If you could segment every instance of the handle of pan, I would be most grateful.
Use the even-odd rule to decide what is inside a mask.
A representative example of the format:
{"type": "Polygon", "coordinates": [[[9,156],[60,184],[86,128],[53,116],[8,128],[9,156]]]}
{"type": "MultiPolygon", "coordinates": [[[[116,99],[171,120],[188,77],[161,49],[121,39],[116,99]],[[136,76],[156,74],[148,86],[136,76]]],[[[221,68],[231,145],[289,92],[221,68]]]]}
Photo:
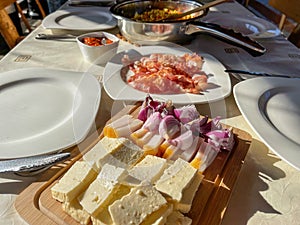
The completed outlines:
{"type": "Polygon", "coordinates": [[[231,29],[224,28],[219,25],[211,23],[207,23],[198,21],[193,21],[188,23],[183,27],[185,34],[204,33],[211,35],[228,43],[238,47],[242,48],[247,51],[247,52],[253,56],[259,56],[263,55],[266,51],[266,49],[256,41],[251,39],[250,38],[245,36],[240,33],[236,32],[231,29]]]}

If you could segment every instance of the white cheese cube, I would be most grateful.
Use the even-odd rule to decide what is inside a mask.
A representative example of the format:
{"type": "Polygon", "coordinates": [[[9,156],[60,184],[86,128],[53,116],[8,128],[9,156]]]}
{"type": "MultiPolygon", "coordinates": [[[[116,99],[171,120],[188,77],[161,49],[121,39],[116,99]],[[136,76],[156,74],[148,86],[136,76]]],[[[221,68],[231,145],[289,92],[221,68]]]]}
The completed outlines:
{"type": "Polygon", "coordinates": [[[151,185],[146,185],[144,186],[139,186],[132,189],[129,194],[124,196],[119,200],[115,201],[112,205],[109,206],[109,211],[111,215],[112,219],[114,223],[119,225],[138,224],[153,224],[159,218],[167,211],[169,207],[165,198],[151,185]]]}
{"type": "Polygon", "coordinates": [[[97,178],[92,182],[85,192],[81,194],[78,198],[79,202],[86,211],[92,215],[98,214],[111,200],[119,185],[119,181],[124,177],[126,173],[125,169],[116,167],[108,164],[103,166],[103,167],[97,178]]]}
{"type": "Polygon", "coordinates": [[[150,155],[147,155],[143,160],[138,163],[128,171],[131,176],[141,181],[147,181],[152,184],[161,176],[163,172],[167,167],[167,160],[162,158],[150,155]]]}
{"type": "Polygon", "coordinates": [[[122,145],[126,145],[126,144],[129,140],[125,138],[114,138],[104,137],[98,142],[101,143],[104,148],[110,153],[115,151],[122,147],[124,146],[122,145]]]}
{"type": "Polygon", "coordinates": [[[87,188],[91,182],[95,179],[97,175],[96,171],[92,168],[91,168],[89,164],[83,161],[77,161],[65,174],[51,189],[52,197],[57,200],[61,202],[70,202],[87,188]]]}
{"type": "Polygon", "coordinates": [[[91,218],[93,225],[113,225],[113,223],[112,219],[108,210],[109,205],[113,204],[116,200],[120,199],[125,195],[127,195],[130,191],[130,186],[120,185],[116,187],[116,190],[110,200],[106,202],[106,204],[102,206],[102,210],[96,215],[91,217],[91,218]]]}
{"type": "Polygon", "coordinates": [[[182,159],[178,158],[170,167],[165,170],[163,174],[157,182],[156,181],[155,187],[156,189],[170,197],[173,201],[177,202],[181,202],[183,198],[183,194],[185,190],[189,187],[194,178],[197,173],[197,170],[190,165],[189,163],[182,159]]]}
{"type": "Polygon", "coordinates": [[[105,164],[109,164],[124,168],[129,167],[136,163],[143,157],[144,153],[141,149],[128,139],[126,138],[115,138],[103,137],[92,149],[83,156],[83,159],[93,166],[99,173],[101,169],[105,164]]]}
{"type": "Polygon", "coordinates": [[[178,211],[173,211],[168,217],[166,222],[165,225],[191,225],[192,223],[192,219],[189,219],[191,218],[185,216],[178,211]]]}
{"type": "Polygon", "coordinates": [[[114,185],[109,182],[97,179],[88,187],[88,188],[83,194],[78,197],[79,201],[82,206],[88,213],[92,214],[96,214],[100,209],[101,205],[105,204],[105,202],[110,200],[112,192],[114,191],[115,185],[114,185]]]}
{"type": "Polygon", "coordinates": [[[116,167],[115,165],[105,164],[102,168],[102,169],[98,176],[97,175],[97,179],[99,179],[107,181],[114,185],[115,184],[116,184],[123,180],[128,174],[127,170],[123,169],[125,168],[116,167]]]}
{"type": "MultiPolygon", "coordinates": [[[[169,216],[173,211],[173,204],[169,204],[169,206],[167,210],[151,225],[165,225],[166,222],[168,217],[169,217],[169,216]]],[[[172,224],[175,225],[177,224],[172,224]]]]}
{"type": "Polygon", "coordinates": [[[81,224],[82,224],[86,225],[90,223],[91,219],[90,218],[90,214],[84,210],[80,204],[79,203],[77,199],[76,198],[70,202],[66,202],[62,204],[62,207],[65,212],[81,224]]]}
{"type": "Polygon", "coordinates": [[[123,163],[128,166],[126,167],[131,167],[134,165],[143,158],[144,154],[143,150],[128,139],[127,139],[128,141],[120,148],[116,151],[112,152],[111,155],[116,159],[122,163],[123,163]]]}
{"type": "Polygon", "coordinates": [[[183,191],[183,197],[181,201],[179,202],[175,202],[174,208],[182,212],[183,213],[187,213],[190,211],[193,201],[195,195],[204,176],[200,173],[197,173],[190,185],[190,186],[183,191]]]}
{"type": "MultiPolygon", "coordinates": [[[[122,148],[124,144],[126,144],[129,140],[125,138],[115,138],[103,137],[92,149],[85,154],[83,155],[83,159],[87,162],[98,172],[99,172],[101,168],[104,164],[109,162],[109,163],[113,164],[114,163],[119,163],[115,160],[110,158],[110,153],[116,151],[120,148],[122,148]]],[[[117,165],[120,166],[122,165],[117,165]]]]}

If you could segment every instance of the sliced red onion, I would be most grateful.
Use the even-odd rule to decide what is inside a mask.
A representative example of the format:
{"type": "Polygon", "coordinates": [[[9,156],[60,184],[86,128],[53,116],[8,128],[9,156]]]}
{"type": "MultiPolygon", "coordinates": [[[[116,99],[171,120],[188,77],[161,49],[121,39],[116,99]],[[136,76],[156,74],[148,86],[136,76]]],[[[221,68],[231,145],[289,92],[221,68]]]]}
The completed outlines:
{"type": "Polygon", "coordinates": [[[185,124],[196,119],[200,117],[200,116],[195,106],[196,105],[187,105],[189,106],[184,106],[180,108],[174,109],[174,113],[177,118],[184,124],[185,124]]]}
{"type": "Polygon", "coordinates": [[[201,138],[197,136],[194,136],[194,139],[192,145],[187,149],[183,151],[180,157],[185,160],[189,162],[195,155],[197,151],[198,150],[201,143],[205,141],[201,138]]]}
{"type": "Polygon", "coordinates": [[[154,112],[153,114],[149,116],[143,125],[143,128],[149,130],[151,132],[159,133],[158,132],[159,126],[161,122],[162,118],[160,113],[158,112],[154,112]]]}
{"type": "Polygon", "coordinates": [[[181,126],[180,122],[173,116],[171,115],[167,115],[162,119],[160,124],[159,127],[159,134],[163,137],[168,140],[174,138],[180,134],[181,126]]]}
{"type": "Polygon", "coordinates": [[[211,131],[206,134],[210,139],[211,140],[216,142],[220,144],[220,147],[221,149],[230,151],[233,147],[234,143],[234,140],[232,130],[226,129],[222,129],[224,130],[217,130],[211,131]]]}
{"type": "Polygon", "coordinates": [[[187,131],[183,133],[177,137],[175,138],[170,140],[169,143],[179,148],[184,151],[188,149],[193,143],[194,138],[193,137],[192,131],[188,130],[187,131]]]}
{"type": "Polygon", "coordinates": [[[210,121],[206,123],[201,125],[200,128],[200,133],[205,134],[206,134],[211,131],[216,130],[222,129],[222,127],[220,123],[219,124],[220,118],[221,117],[216,117],[210,121]]]}
{"type": "Polygon", "coordinates": [[[197,136],[201,136],[202,132],[201,127],[203,127],[206,123],[207,125],[208,117],[206,116],[202,118],[198,118],[192,121],[187,124],[185,124],[186,127],[192,131],[193,135],[197,136]]]}
{"type": "Polygon", "coordinates": [[[217,155],[219,151],[219,148],[218,148],[214,145],[211,143],[209,143],[203,142],[200,147],[196,155],[196,157],[200,158],[202,163],[201,164],[199,170],[200,171],[202,172],[213,162],[217,155]]]}
{"type": "Polygon", "coordinates": [[[160,112],[160,113],[164,110],[165,106],[165,103],[162,103],[158,101],[154,101],[150,95],[148,95],[143,103],[141,107],[141,109],[138,115],[138,119],[139,119],[145,122],[149,116],[155,112],[160,112]]]}
{"type": "Polygon", "coordinates": [[[200,119],[201,118],[199,118],[190,122],[191,123],[186,124],[186,127],[192,131],[194,135],[205,137],[207,137],[206,133],[216,130],[220,130],[222,129],[222,125],[219,123],[220,119],[220,117],[217,117],[213,119],[210,121],[208,121],[208,117],[206,116],[200,119]]]}
{"type": "Polygon", "coordinates": [[[185,106],[177,109],[174,106],[171,101],[163,102],[155,101],[148,95],[139,114],[139,119],[145,121],[143,128],[153,133],[158,131],[159,135],[167,141],[170,145],[172,147],[177,149],[176,154],[172,153],[170,157],[174,158],[181,157],[190,162],[193,158],[201,161],[199,170],[203,171],[210,165],[221,150],[226,150],[230,151],[233,147],[234,143],[234,136],[231,130],[223,128],[220,122],[220,117],[217,117],[209,121],[207,116],[200,118],[200,116],[194,105],[185,106]]]}
{"type": "Polygon", "coordinates": [[[149,108],[147,107],[143,108],[142,108],[139,113],[138,115],[138,119],[139,119],[145,122],[147,120],[148,116],[148,112],[149,108]]]}

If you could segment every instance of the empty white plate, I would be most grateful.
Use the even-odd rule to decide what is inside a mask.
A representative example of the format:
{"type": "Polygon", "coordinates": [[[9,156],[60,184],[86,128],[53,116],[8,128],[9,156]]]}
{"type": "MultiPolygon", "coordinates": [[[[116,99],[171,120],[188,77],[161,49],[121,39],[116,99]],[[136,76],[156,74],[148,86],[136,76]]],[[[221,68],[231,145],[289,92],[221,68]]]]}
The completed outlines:
{"type": "Polygon", "coordinates": [[[56,11],[46,17],[42,22],[43,27],[47,29],[59,29],[79,31],[88,31],[105,30],[113,28],[117,25],[117,20],[109,13],[109,8],[105,7],[69,7],[64,9],[56,11]]]}
{"type": "Polygon", "coordinates": [[[236,102],[241,112],[253,129],[265,144],[280,157],[291,165],[300,170],[300,97],[300,79],[286,78],[263,78],[256,78],[247,80],[235,85],[233,91],[236,102]]]}
{"type": "Polygon", "coordinates": [[[203,18],[206,22],[215,23],[229,29],[233,29],[233,30],[241,33],[246,36],[254,38],[269,38],[277,36],[280,34],[280,30],[273,24],[261,18],[256,17],[244,16],[246,17],[236,16],[232,15],[228,16],[225,14],[219,14],[213,13],[203,18]]]}
{"type": "Polygon", "coordinates": [[[54,152],[61,150],[81,142],[85,137],[89,131],[93,123],[99,107],[101,95],[100,85],[96,78],[92,75],[78,72],[54,70],[42,68],[31,68],[29,69],[22,69],[5,72],[0,74],[0,158],[15,158],[42,154],[54,152]]]}

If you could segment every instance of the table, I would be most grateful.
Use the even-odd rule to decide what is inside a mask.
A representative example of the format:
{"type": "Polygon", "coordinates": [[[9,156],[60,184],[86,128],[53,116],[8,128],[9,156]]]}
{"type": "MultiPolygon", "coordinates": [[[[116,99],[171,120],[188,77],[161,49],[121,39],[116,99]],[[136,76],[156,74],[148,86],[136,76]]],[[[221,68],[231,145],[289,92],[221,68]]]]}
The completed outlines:
{"type": "MultiPolygon", "coordinates": [[[[268,224],[299,224],[300,208],[300,173],[284,161],[279,158],[260,141],[238,110],[232,95],[223,100],[209,104],[198,105],[201,114],[219,115],[223,117],[222,122],[246,131],[252,135],[253,139],[238,179],[223,220],[221,225],[268,224]]],[[[256,70],[268,72],[300,74],[300,50],[295,47],[282,36],[259,40],[267,49],[266,55],[259,57],[253,57],[242,50],[205,35],[198,35],[196,40],[184,46],[194,51],[212,54],[228,68],[256,70]]],[[[92,65],[83,61],[79,48],[75,41],[47,41],[35,40],[35,36],[39,33],[49,32],[40,26],[24,40],[7,54],[0,62],[0,72],[21,68],[38,67],[77,71],[83,72],[88,71],[92,73],[97,77],[101,77],[104,67],[92,65]]],[[[0,174],[0,216],[1,224],[28,224],[16,213],[13,202],[23,189],[39,178],[37,177],[21,177],[16,175],[0,174]]],[[[220,13],[226,16],[236,15],[244,16],[253,14],[236,2],[219,5],[213,8],[211,13],[220,13]]],[[[96,121],[106,121],[121,105],[117,102],[113,102],[102,89],[101,110],[101,115],[96,121]]],[[[131,47],[128,43],[121,41],[119,51],[131,47]]],[[[239,81],[232,77],[232,86],[239,81]]],[[[116,28],[111,31],[116,33],[116,28]]]]}

